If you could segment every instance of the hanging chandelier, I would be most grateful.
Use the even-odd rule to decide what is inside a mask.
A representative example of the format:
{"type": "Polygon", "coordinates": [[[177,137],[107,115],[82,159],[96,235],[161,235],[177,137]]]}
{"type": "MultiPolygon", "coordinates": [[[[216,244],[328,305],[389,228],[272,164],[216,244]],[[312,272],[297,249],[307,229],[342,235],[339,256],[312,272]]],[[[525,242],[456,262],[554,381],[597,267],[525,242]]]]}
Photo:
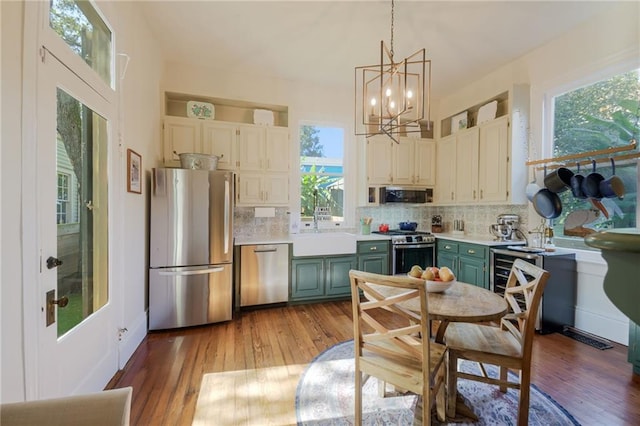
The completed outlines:
{"type": "Polygon", "coordinates": [[[394,0],[391,1],[391,30],[390,49],[382,40],[380,46],[380,63],[375,65],[361,66],[355,68],[355,134],[369,136],[385,134],[397,143],[399,136],[407,133],[420,132],[422,127],[431,128],[430,120],[431,61],[426,59],[426,52],[424,48],[397,63],[394,59],[394,0]]]}

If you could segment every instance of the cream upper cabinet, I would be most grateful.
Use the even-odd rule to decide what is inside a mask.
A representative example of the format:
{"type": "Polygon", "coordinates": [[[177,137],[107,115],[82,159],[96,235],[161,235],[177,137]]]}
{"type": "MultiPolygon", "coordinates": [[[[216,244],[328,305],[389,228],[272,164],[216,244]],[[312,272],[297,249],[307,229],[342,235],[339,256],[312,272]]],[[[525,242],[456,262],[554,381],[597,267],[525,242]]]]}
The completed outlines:
{"type": "Polygon", "coordinates": [[[463,204],[509,202],[509,172],[510,168],[509,135],[508,129],[509,125],[508,117],[505,116],[469,129],[463,130],[442,139],[438,142],[438,153],[437,184],[435,194],[435,202],[445,204],[454,202],[463,204]],[[454,158],[454,165],[449,161],[454,158]]]}
{"type": "Polygon", "coordinates": [[[530,92],[529,86],[525,84],[517,84],[505,89],[505,91],[492,98],[471,106],[466,109],[469,122],[473,127],[453,133],[455,129],[454,114],[441,120],[441,138],[438,143],[438,161],[437,184],[434,197],[438,203],[483,204],[527,204],[525,187],[528,182],[526,161],[528,157],[530,92]],[[441,163],[441,142],[456,140],[456,160],[457,172],[449,172],[441,163]],[[446,185],[442,181],[447,178],[455,180],[455,187],[453,191],[446,185]]]}
{"type": "Polygon", "coordinates": [[[435,141],[428,139],[422,139],[406,137],[398,137],[398,143],[383,135],[367,138],[367,182],[371,185],[425,186],[431,186],[435,184],[435,159],[436,148],[435,141]]]}
{"type": "Polygon", "coordinates": [[[417,185],[432,186],[436,185],[436,142],[432,139],[414,139],[415,143],[415,182],[417,185]]]}
{"type": "Polygon", "coordinates": [[[275,171],[288,172],[290,168],[290,159],[289,155],[290,149],[289,128],[285,128],[267,127],[266,132],[265,151],[267,160],[266,171],[275,171]]]}
{"type": "Polygon", "coordinates": [[[237,180],[237,205],[241,206],[252,205],[268,205],[272,206],[283,205],[288,205],[289,201],[289,178],[288,173],[261,173],[245,172],[238,175],[237,180]]]}
{"type": "Polygon", "coordinates": [[[413,139],[404,137],[399,137],[397,145],[394,141],[393,152],[393,178],[392,183],[395,185],[413,185],[415,182],[415,144],[413,139]]]}
{"type": "Polygon", "coordinates": [[[236,166],[237,136],[237,125],[227,123],[211,121],[202,122],[202,134],[203,153],[218,156],[219,157],[217,168],[223,170],[235,170],[236,166]]]}
{"type": "Polygon", "coordinates": [[[479,131],[479,173],[478,183],[481,202],[506,202],[509,198],[509,164],[510,160],[508,126],[508,121],[507,117],[502,117],[498,119],[480,126],[479,131]]]}
{"type": "Polygon", "coordinates": [[[237,142],[237,126],[233,124],[214,121],[175,117],[165,117],[163,134],[164,148],[164,164],[168,166],[180,166],[179,157],[174,153],[197,153],[221,156],[216,167],[221,170],[235,170],[237,142]]]}
{"type": "Polygon", "coordinates": [[[441,139],[437,142],[436,157],[436,185],[434,193],[434,202],[442,204],[451,204],[455,202],[455,181],[457,163],[456,160],[456,136],[452,135],[441,139]]]}
{"type": "Polygon", "coordinates": [[[456,154],[455,193],[455,199],[457,202],[470,203],[478,201],[479,197],[478,187],[479,153],[478,137],[479,131],[477,127],[466,129],[455,134],[456,138],[456,154]]]}
{"type": "Polygon", "coordinates": [[[287,172],[289,169],[289,135],[288,128],[269,127],[248,125],[239,125],[239,161],[238,165],[240,171],[272,171],[287,172]]]}
{"type": "Polygon", "coordinates": [[[179,157],[174,153],[202,153],[201,126],[201,122],[197,120],[177,117],[165,117],[163,125],[163,142],[164,147],[163,151],[164,161],[165,165],[177,166],[180,164],[179,157]]]}
{"type": "Polygon", "coordinates": [[[392,150],[394,142],[386,136],[382,135],[378,135],[367,138],[367,147],[366,151],[367,157],[367,183],[370,185],[389,185],[392,181],[392,150]]]}

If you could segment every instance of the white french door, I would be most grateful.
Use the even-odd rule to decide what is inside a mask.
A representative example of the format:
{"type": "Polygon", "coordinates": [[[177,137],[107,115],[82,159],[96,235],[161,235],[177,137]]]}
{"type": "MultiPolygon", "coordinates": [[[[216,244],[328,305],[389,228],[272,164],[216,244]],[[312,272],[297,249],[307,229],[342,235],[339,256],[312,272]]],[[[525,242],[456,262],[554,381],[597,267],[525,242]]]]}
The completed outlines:
{"type": "Polygon", "coordinates": [[[110,118],[115,116],[109,103],[54,56],[43,48],[42,52],[43,60],[38,64],[37,115],[37,167],[38,244],[40,253],[38,342],[37,347],[37,397],[41,398],[75,394],[100,390],[117,371],[117,329],[115,324],[113,304],[109,303],[108,212],[108,155],[113,124],[110,118]]]}

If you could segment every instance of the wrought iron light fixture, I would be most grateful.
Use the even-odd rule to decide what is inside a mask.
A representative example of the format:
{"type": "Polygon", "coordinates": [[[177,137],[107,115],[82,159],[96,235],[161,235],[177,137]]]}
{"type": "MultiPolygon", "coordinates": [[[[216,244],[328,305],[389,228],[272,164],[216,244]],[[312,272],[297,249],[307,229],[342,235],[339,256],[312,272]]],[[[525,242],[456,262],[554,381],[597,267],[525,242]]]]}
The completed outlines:
{"type": "Polygon", "coordinates": [[[394,0],[391,1],[391,30],[390,49],[381,40],[380,63],[375,65],[361,66],[355,68],[355,134],[369,136],[385,134],[398,143],[398,136],[407,133],[420,132],[423,127],[430,129],[431,60],[426,60],[426,52],[424,48],[399,62],[394,61],[394,0]]]}

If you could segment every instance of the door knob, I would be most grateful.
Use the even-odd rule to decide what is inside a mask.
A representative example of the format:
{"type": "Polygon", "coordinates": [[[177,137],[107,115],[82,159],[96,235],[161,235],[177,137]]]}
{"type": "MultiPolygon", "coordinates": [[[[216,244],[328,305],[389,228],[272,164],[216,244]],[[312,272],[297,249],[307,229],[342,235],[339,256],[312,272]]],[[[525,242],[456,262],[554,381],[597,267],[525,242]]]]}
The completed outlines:
{"type": "Polygon", "coordinates": [[[63,296],[62,298],[56,299],[50,301],[51,304],[54,304],[58,305],[59,308],[63,308],[67,306],[69,302],[69,300],[67,296],[63,296]]]}
{"type": "Polygon", "coordinates": [[[60,308],[64,308],[68,305],[69,301],[68,297],[64,296],[56,300],[55,297],[56,289],[51,289],[46,294],[46,326],[49,326],[55,322],[55,304],[60,308]]]}
{"type": "Polygon", "coordinates": [[[51,256],[46,260],[46,265],[48,269],[52,269],[58,266],[62,265],[63,262],[59,259],[51,256]]]}

